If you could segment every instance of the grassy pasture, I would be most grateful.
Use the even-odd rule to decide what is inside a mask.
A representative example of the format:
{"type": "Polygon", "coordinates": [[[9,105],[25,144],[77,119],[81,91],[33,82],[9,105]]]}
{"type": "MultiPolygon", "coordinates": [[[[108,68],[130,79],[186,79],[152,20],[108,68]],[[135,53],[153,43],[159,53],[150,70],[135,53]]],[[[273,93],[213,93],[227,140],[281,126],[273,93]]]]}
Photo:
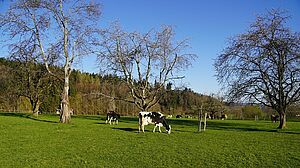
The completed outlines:
{"type": "Polygon", "coordinates": [[[118,125],[106,125],[103,116],[73,116],[71,124],[58,124],[59,116],[44,115],[34,118],[30,115],[26,114],[0,113],[0,167],[115,167],[171,167],[190,168],[201,167],[300,167],[300,122],[288,122],[288,129],[282,130],[277,130],[278,123],[274,124],[269,121],[251,121],[229,120],[208,120],[207,131],[203,133],[197,133],[197,121],[192,119],[170,119],[169,121],[172,126],[172,133],[169,135],[165,133],[152,133],[153,126],[145,126],[146,133],[138,133],[138,129],[137,118],[127,117],[122,117],[118,125]]]}

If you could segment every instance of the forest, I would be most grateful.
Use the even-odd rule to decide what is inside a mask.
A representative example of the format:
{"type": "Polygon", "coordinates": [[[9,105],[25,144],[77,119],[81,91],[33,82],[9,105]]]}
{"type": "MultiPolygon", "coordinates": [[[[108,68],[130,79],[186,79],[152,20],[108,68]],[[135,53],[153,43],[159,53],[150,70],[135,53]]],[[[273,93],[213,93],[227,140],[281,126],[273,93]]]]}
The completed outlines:
{"type": "MultiPolygon", "coordinates": [[[[48,74],[44,66],[32,63],[32,64],[19,61],[12,61],[4,58],[0,58],[0,68],[1,72],[0,79],[1,85],[0,98],[1,96],[0,103],[1,111],[18,112],[30,112],[34,111],[34,104],[39,104],[37,109],[41,113],[55,113],[60,107],[61,91],[62,87],[56,78],[48,74]]],[[[140,110],[132,103],[125,100],[130,99],[128,87],[120,77],[112,75],[101,75],[81,72],[77,70],[73,70],[70,79],[70,102],[75,114],[97,115],[102,114],[106,114],[107,111],[114,110],[123,115],[135,115],[140,110]],[[113,99],[110,97],[116,97],[113,99]]],[[[218,102],[218,100],[210,97],[193,92],[191,89],[185,88],[172,88],[172,83],[168,83],[167,85],[160,94],[161,98],[157,105],[153,106],[151,110],[157,110],[171,115],[182,114],[192,115],[197,111],[201,104],[209,99],[218,102]]],[[[62,71],[61,67],[55,67],[56,71],[62,71]]]]}
{"type": "MultiPolygon", "coordinates": [[[[36,110],[40,113],[47,114],[56,114],[58,109],[60,109],[61,95],[61,91],[62,87],[56,78],[48,74],[46,68],[41,64],[27,63],[20,61],[14,61],[0,57],[0,86],[0,110],[4,112],[26,112],[31,113],[36,110]]],[[[133,103],[126,100],[130,100],[129,89],[122,78],[115,75],[103,75],[92,73],[87,73],[77,70],[73,70],[70,79],[70,101],[71,107],[76,115],[103,115],[113,109],[122,115],[133,116],[137,114],[140,110],[133,103]]],[[[223,114],[227,114],[230,119],[253,119],[257,117],[260,119],[269,119],[270,115],[276,112],[269,108],[253,104],[241,104],[225,102],[222,98],[214,95],[205,95],[197,93],[190,89],[185,87],[181,88],[173,88],[172,83],[168,83],[160,93],[161,98],[157,104],[150,109],[154,111],[161,111],[166,114],[174,116],[181,115],[185,117],[196,117],[202,105],[204,111],[215,118],[219,118],[223,114]]],[[[287,115],[290,118],[295,118],[299,108],[298,104],[289,108],[287,115]]],[[[62,67],[52,67],[58,72],[62,71],[62,67]]]]}

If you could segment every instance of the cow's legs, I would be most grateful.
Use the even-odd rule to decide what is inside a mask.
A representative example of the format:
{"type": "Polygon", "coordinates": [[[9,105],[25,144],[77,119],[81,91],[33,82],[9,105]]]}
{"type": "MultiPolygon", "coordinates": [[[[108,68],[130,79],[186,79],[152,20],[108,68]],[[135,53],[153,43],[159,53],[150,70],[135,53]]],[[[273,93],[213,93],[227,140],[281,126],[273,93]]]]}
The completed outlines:
{"type": "Polygon", "coordinates": [[[157,125],[155,125],[153,131],[154,132],[155,132],[157,125]]]}
{"type": "Polygon", "coordinates": [[[141,129],[141,125],[139,123],[139,133],[141,129]]]}
{"type": "Polygon", "coordinates": [[[116,125],[118,125],[118,120],[116,120],[116,125]]]}
{"type": "Polygon", "coordinates": [[[161,126],[158,126],[159,130],[160,134],[161,132],[161,126]]]}
{"type": "Polygon", "coordinates": [[[109,121],[110,126],[111,124],[112,116],[111,118],[110,116],[109,121]]]}
{"type": "Polygon", "coordinates": [[[107,115],[106,121],[106,125],[108,123],[109,117],[107,115]]]}

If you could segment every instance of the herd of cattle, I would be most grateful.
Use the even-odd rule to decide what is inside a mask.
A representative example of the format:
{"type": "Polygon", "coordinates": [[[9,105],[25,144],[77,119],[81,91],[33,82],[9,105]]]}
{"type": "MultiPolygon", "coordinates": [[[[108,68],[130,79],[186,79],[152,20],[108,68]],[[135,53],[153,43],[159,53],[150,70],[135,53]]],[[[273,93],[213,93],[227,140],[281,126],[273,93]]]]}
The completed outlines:
{"type": "MultiPolygon", "coordinates": [[[[207,115],[207,117],[205,118],[210,119],[219,119],[223,120],[227,119],[227,114],[222,114],[221,116],[207,115]]],[[[187,118],[194,118],[190,115],[186,115],[183,117],[183,115],[176,115],[176,118],[184,118],[184,117],[187,118]]],[[[172,115],[168,115],[168,118],[172,118],[172,115]]]]}
{"type": "MultiPolygon", "coordinates": [[[[166,130],[169,135],[171,132],[171,127],[172,126],[168,125],[166,118],[162,113],[158,112],[139,112],[139,132],[142,130],[144,133],[144,126],[146,125],[153,124],[155,125],[153,131],[154,133],[156,129],[158,126],[159,132],[161,132],[161,128],[162,126],[165,127],[166,130]]],[[[106,125],[107,123],[112,124],[118,124],[118,120],[120,119],[120,115],[113,111],[109,111],[107,114],[106,121],[106,125]]]]}
{"type": "MultiPolygon", "coordinates": [[[[166,119],[168,117],[172,117],[171,115],[165,116],[162,113],[158,112],[147,112],[141,111],[143,112],[139,112],[138,116],[139,122],[138,120],[139,126],[139,133],[142,129],[142,132],[144,132],[144,127],[145,125],[154,124],[154,126],[153,133],[154,131],[155,133],[157,126],[160,133],[161,131],[161,127],[164,127],[167,133],[170,134],[171,132],[171,125],[169,125],[166,119]]],[[[120,114],[119,114],[114,111],[109,111],[107,114],[106,120],[106,124],[118,124],[118,122],[120,118],[120,114]]],[[[271,121],[273,122],[277,122],[279,118],[279,116],[277,115],[271,115],[271,121]]],[[[221,117],[222,120],[227,119],[227,115],[225,114],[224,113],[221,117]]],[[[182,115],[177,115],[176,118],[182,118],[182,115]]]]}
{"type": "MultiPolygon", "coordinates": [[[[142,130],[143,133],[145,125],[154,124],[154,126],[153,133],[154,131],[155,133],[157,126],[160,133],[161,131],[161,127],[164,127],[167,133],[170,134],[171,132],[171,125],[169,125],[166,119],[168,117],[172,117],[171,115],[165,116],[162,113],[158,112],[147,112],[141,111],[143,112],[139,112],[138,116],[139,122],[138,120],[139,126],[139,132],[142,130]]],[[[118,124],[119,118],[120,120],[120,115],[117,113],[113,111],[109,111],[107,114],[106,119],[106,124],[118,124]]],[[[226,113],[225,115],[222,115],[221,119],[226,119],[227,117],[226,113]]],[[[182,116],[181,115],[177,115],[176,118],[182,118],[182,116]]]]}

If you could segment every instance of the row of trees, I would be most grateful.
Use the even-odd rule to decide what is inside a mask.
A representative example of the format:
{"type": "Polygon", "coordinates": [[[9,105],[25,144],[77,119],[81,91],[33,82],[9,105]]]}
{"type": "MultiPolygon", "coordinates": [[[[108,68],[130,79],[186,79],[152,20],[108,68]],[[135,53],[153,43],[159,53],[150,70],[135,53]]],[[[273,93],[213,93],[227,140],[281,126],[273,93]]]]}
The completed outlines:
{"type": "MultiPolygon", "coordinates": [[[[35,115],[39,111],[43,113],[55,113],[60,106],[60,95],[62,87],[62,83],[58,82],[56,78],[48,74],[42,72],[47,71],[42,64],[33,64],[23,61],[11,61],[0,57],[0,67],[3,73],[0,76],[1,85],[0,100],[0,106],[2,111],[32,111],[35,115]],[[29,69],[26,71],[23,69],[29,69]]],[[[69,93],[71,106],[76,114],[104,114],[109,110],[115,110],[123,115],[135,115],[141,110],[133,103],[126,101],[132,99],[130,91],[125,81],[120,77],[113,75],[105,75],[103,76],[96,74],[83,73],[74,69],[70,77],[70,88],[69,93]]],[[[162,97],[155,106],[152,106],[151,110],[158,110],[168,114],[177,115],[175,114],[188,115],[192,115],[197,113],[197,107],[201,106],[201,102],[211,108],[220,101],[210,96],[201,95],[187,88],[181,89],[173,88],[171,83],[167,83],[166,87],[162,88],[158,95],[162,97]]],[[[52,67],[50,68],[58,72],[63,68],[60,67],[52,67]]]]}
{"type": "MultiPolygon", "coordinates": [[[[164,26],[160,31],[151,30],[145,33],[133,32],[126,32],[117,23],[106,29],[100,29],[98,24],[101,11],[100,4],[94,2],[80,1],[48,0],[20,0],[12,2],[10,7],[4,15],[0,15],[0,27],[9,49],[10,57],[16,60],[20,59],[29,64],[18,74],[27,76],[30,81],[26,83],[19,81],[31,90],[22,92],[25,97],[30,92],[34,92],[33,96],[27,97],[31,102],[33,111],[37,111],[43,98],[40,96],[52,94],[41,91],[44,85],[41,79],[47,79],[56,78],[55,84],[60,83],[61,95],[61,112],[60,121],[67,124],[70,119],[70,102],[69,98],[70,84],[73,63],[81,56],[96,55],[101,69],[109,73],[121,77],[122,85],[126,86],[128,95],[117,95],[115,91],[108,95],[106,90],[99,90],[86,95],[103,96],[110,99],[109,104],[114,104],[120,100],[134,104],[137,109],[146,111],[155,107],[162,97],[166,86],[170,81],[183,78],[177,73],[189,67],[196,55],[186,52],[188,45],[188,40],[176,41],[174,30],[169,26],[164,26]],[[37,72],[31,76],[27,75],[28,70],[37,72]],[[41,64],[46,68],[42,70],[36,70],[41,64]]],[[[216,60],[215,65],[218,80],[224,87],[227,92],[226,99],[230,101],[242,100],[243,102],[259,104],[269,107],[277,111],[280,116],[280,123],[279,128],[284,128],[286,124],[286,114],[288,108],[300,101],[300,72],[299,68],[300,38],[299,33],[293,33],[285,24],[288,17],[281,10],[272,10],[266,15],[258,16],[256,21],[251,25],[248,32],[232,38],[228,46],[216,60]]],[[[164,102],[169,110],[172,106],[164,102]]],[[[199,103],[193,109],[199,109],[199,103]]]]}
{"type": "Polygon", "coordinates": [[[98,91],[95,95],[110,97],[111,101],[122,100],[132,103],[139,109],[145,111],[155,106],[160,99],[161,93],[166,83],[172,80],[183,78],[175,75],[180,71],[188,67],[193,59],[196,55],[183,52],[188,46],[187,40],[175,41],[174,36],[174,30],[169,26],[163,27],[159,31],[151,30],[145,33],[129,32],[124,31],[118,24],[113,24],[109,29],[103,29],[99,28],[100,15],[101,13],[100,4],[94,2],[80,1],[48,0],[20,0],[18,1],[13,1],[6,14],[0,16],[0,26],[2,31],[3,37],[7,37],[7,43],[9,46],[9,52],[11,57],[18,56],[29,58],[37,64],[43,64],[48,74],[57,79],[57,82],[63,83],[61,90],[61,112],[60,121],[67,124],[70,120],[70,110],[71,110],[69,97],[70,83],[70,79],[72,72],[72,65],[80,56],[97,55],[99,64],[102,70],[120,76],[129,90],[130,98],[126,97],[119,97],[115,95],[108,95],[98,91]],[[63,67],[61,72],[55,70],[51,64],[63,67]]]}
{"type": "MultiPolygon", "coordinates": [[[[60,106],[60,95],[62,87],[55,77],[48,75],[44,76],[45,67],[41,64],[34,64],[22,61],[13,61],[1,58],[0,63],[1,74],[0,79],[1,83],[0,102],[1,111],[15,111],[32,112],[35,116],[38,112],[45,113],[55,113],[60,106]]],[[[141,110],[133,104],[123,100],[131,98],[129,89],[123,79],[117,76],[111,75],[107,75],[103,76],[96,74],[83,73],[74,69],[70,77],[70,102],[75,114],[86,114],[88,115],[103,114],[110,110],[114,110],[123,115],[135,115],[141,110]],[[110,99],[116,97],[121,99],[110,99]]],[[[180,89],[172,87],[172,83],[168,83],[160,93],[162,97],[156,105],[151,108],[151,110],[159,110],[166,114],[188,116],[196,116],[202,106],[203,111],[207,112],[212,118],[217,118],[226,113],[230,119],[249,119],[257,117],[260,119],[269,119],[271,114],[275,114],[275,111],[267,107],[261,106],[256,104],[252,105],[245,104],[225,103],[223,99],[215,95],[202,95],[194,92],[190,89],[186,88],[180,89]]],[[[293,105],[287,111],[287,117],[295,117],[299,109],[299,105],[293,105]]],[[[51,67],[53,70],[60,71],[61,67],[51,67]]]]}

